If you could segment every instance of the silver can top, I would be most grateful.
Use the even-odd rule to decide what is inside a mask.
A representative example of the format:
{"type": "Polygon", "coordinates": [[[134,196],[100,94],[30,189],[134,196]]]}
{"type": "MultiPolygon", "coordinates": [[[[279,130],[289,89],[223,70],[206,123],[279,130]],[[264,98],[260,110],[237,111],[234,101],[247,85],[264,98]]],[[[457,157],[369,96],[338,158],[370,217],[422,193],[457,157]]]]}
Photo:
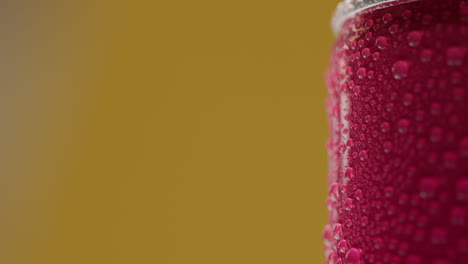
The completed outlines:
{"type": "Polygon", "coordinates": [[[342,26],[345,21],[353,16],[357,13],[373,7],[378,8],[378,9],[387,7],[399,4],[417,1],[421,0],[344,0],[340,3],[339,3],[333,15],[332,22],[332,28],[336,36],[338,35],[342,26]]]}

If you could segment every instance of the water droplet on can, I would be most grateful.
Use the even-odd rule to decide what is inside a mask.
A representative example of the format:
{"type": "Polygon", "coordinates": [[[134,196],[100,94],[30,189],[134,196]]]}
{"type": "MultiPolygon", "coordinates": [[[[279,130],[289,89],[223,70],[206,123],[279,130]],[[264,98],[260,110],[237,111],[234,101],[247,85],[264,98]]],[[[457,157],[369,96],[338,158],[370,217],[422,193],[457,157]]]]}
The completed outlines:
{"type": "Polygon", "coordinates": [[[399,60],[395,62],[392,67],[392,71],[395,79],[400,80],[406,78],[408,74],[409,70],[409,62],[403,60],[399,60]]]}
{"type": "Polygon", "coordinates": [[[346,264],[360,264],[361,257],[361,253],[358,249],[354,248],[350,248],[346,254],[345,261],[346,259],[346,264]]]}

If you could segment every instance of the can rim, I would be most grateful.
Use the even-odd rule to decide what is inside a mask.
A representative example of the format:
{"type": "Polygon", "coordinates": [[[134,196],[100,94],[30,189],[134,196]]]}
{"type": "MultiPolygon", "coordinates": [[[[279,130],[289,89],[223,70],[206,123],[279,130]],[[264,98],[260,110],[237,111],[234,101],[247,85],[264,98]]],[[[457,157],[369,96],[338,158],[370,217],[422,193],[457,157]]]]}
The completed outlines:
{"type": "Polygon", "coordinates": [[[335,36],[338,36],[342,26],[348,19],[352,17],[358,13],[370,8],[377,9],[385,8],[391,6],[411,2],[420,1],[422,0],[344,0],[338,4],[334,12],[331,23],[333,32],[334,32],[335,36]]]}

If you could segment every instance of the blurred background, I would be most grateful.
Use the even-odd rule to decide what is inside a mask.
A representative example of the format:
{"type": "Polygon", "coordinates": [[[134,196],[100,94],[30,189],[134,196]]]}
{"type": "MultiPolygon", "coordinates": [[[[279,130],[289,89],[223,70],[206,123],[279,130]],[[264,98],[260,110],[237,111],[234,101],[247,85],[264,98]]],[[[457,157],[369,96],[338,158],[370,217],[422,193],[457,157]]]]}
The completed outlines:
{"type": "Polygon", "coordinates": [[[324,263],[322,230],[327,221],[326,198],[327,157],[325,147],[327,132],[325,105],[326,91],[324,77],[333,38],[329,21],[337,0],[318,1],[304,0],[280,1],[247,0],[229,1],[210,0],[181,1],[4,1],[0,4],[1,60],[0,119],[2,123],[0,144],[0,263],[26,263],[150,263],[173,264],[324,263]]]}

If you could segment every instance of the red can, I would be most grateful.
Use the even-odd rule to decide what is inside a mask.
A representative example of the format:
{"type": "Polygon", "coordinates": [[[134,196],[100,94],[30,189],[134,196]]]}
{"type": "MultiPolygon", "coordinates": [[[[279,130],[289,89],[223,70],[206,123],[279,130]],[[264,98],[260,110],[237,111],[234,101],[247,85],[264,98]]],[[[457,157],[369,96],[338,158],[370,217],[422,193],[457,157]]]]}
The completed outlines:
{"type": "Polygon", "coordinates": [[[328,200],[329,222],[324,231],[325,249],[328,263],[339,264],[399,264],[468,264],[468,0],[428,0],[410,1],[360,0],[344,2],[338,6],[333,23],[337,38],[332,54],[328,75],[329,98],[327,103],[330,129],[330,138],[327,145],[330,163],[328,180],[331,187],[328,200]]]}

